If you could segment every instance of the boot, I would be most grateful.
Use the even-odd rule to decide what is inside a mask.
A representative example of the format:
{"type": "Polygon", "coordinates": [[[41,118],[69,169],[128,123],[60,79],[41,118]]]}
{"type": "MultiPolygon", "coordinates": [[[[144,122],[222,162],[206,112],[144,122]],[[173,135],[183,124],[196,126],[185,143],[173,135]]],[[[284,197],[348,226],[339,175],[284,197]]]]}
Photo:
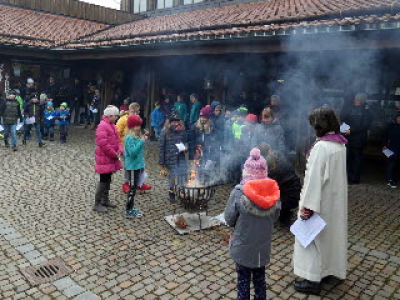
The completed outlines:
{"type": "Polygon", "coordinates": [[[50,141],[54,141],[54,134],[51,134],[50,137],[50,141]]]}
{"type": "Polygon", "coordinates": [[[10,145],[8,141],[9,140],[4,140],[5,144],[5,147],[8,148],[10,147],[10,145]]]}
{"type": "Polygon", "coordinates": [[[307,294],[319,295],[320,291],[320,282],[315,282],[307,280],[300,280],[302,281],[297,281],[294,283],[294,287],[296,291],[307,294]]]}
{"type": "Polygon", "coordinates": [[[39,142],[39,147],[41,147],[45,146],[45,143],[41,142],[39,142]]]}
{"type": "Polygon", "coordinates": [[[95,197],[95,204],[93,208],[93,211],[104,213],[107,212],[107,209],[101,204],[102,200],[102,196],[104,192],[104,191],[107,187],[107,183],[103,182],[100,182],[97,187],[95,197]]]}
{"type": "Polygon", "coordinates": [[[110,185],[112,183],[108,182],[104,191],[103,190],[102,199],[102,204],[103,206],[108,208],[115,209],[117,206],[110,201],[109,197],[110,185]]]}
{"type": "Polygon", "coordinates": [[[94,123],[90,125],[90,130],[95,130],[96,129],[96,125],[94,123]]]}

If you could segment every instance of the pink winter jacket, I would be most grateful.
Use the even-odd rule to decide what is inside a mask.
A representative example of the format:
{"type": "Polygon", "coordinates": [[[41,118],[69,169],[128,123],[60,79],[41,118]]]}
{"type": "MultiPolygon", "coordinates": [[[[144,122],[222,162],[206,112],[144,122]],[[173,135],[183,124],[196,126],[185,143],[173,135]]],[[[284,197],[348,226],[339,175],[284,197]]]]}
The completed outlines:
{"type": "Polygon", "coordinates": [[[119,136],[118,131],[115,125],[111,123],[107,117],[103,116],[101,121],[97,128],[95,138],[96,147],[95,152],[95,169],[96,173],[101,174],[106,174],[113,173],[121,169],[122,167],[121,163],[117,155],[118,152],[123,153],[122,145],[121,145],[119,136]]]}

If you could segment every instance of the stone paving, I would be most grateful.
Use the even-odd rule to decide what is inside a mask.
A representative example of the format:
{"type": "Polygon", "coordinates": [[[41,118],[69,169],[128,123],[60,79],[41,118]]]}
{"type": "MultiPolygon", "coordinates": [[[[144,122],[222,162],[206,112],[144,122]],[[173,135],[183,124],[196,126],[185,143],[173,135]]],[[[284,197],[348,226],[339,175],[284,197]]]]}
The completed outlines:
{"type": "MultiPolygon", "coordinates": [[[[179,237],[164,220],[164,216],[180,209],[168,203],[165,180],[159,177],[157,162],[157,144],[151,141],[147,147],[146,159],[149,182],[154,187],[151,192],[137,197],[137,204],[144,214],[141,219],[127,220],[122,217],[125,199],[121,191],[122,172],[117,173],[113,179],[111,197],[118,205],[117,209],[104,216],[91,211],[97,177],[93,170],[94,152],[93,132],[79,128],[71,128],[68,143],[48,142],[46,148],[39,148],[33,140],[25,146],[20,145],[17,153],[0,145],[0,204],[0,299],[86,299],[90,300],[99,299],[236,299],[236,274],[233,261],[229,258],[226,237],[231,231],[224,226],[179,237]],[[38,258],[42,261],[61,258],[75,271],[59,281],[32,287],[19,270],[38,262],[38,258]]],[[[324,284],[321,296],[309,296],[295,292],[291,284],[295,278],[292,272],[291,259],[293,247],[293,237],[288,229],[277,226],[274,234],[271,262],[267,272],[268,299],[400,299],[400,194],[398,190],[391,190],[382,183],[350,186],[349,227],[349,270],[347,279],[342,282],[332,280],[324,284]]],[[[223,211],[231,187],[220,187],[211,204],[210,215],[218,214],[223,211]]]]}

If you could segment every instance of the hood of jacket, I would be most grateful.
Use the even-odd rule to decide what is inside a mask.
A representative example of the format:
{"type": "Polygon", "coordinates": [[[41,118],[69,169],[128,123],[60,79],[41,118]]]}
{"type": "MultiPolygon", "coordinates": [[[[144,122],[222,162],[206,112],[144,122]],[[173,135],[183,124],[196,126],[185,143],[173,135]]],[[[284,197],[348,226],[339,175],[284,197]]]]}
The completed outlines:
{"type": "Polygon", "coordinates": [[[214,113],[216,107],[219,106],[221,106],[221,103],[218,101],[213,101],[211,104],[211,114],[213,114],[213,111],[214,113]]]}
{"type": "Polygon", "coordinates": [[[278,202],[280,198],[280,192],[279,187],[276,181],[268,178],[269,179],[253,180],[248,181],[243,185],[239,186],[239,188],[243,193],[240,199],[240,201],[244,208],[247,212],[253,215],[262,217],[271,214],[271,208],[274,208],[278,202]]]}

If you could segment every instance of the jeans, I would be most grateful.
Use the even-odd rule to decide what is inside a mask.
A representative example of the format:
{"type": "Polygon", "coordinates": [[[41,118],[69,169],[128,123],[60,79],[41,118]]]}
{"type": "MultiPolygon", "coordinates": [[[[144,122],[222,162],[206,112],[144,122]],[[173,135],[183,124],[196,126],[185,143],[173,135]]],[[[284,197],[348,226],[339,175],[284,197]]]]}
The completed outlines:
{"type": "Polygon", "coordinates": [[[14,147],[16,147],[17,143],[16,130],[16,126],[15,124],[11,125],[5,124],[3,125],[4,129],[4,139],[6,143],[8,143],[8,139],[10,134],[11,134],[11,139],[13,148],[14,147]]]}
{"type": "Polygon", "coordinates": [[[49,135],[51,140],[52,139],[54,138],[54,126],[56,125],[44,125],[44,134],[43,138],[47,138],[49,135]]]}
{"type": "Polygon", "coordinates": [[[24,136],[24,140],[26,140],[27,137],[30,136],[30,133],[33,125],[35,128],[36,134],[39,144],[42,140],[41,133],[41,128],[40,124],[36,123],[34,124],[25,124],[24,136]]]}
{"type": "Polygon", "coordinates": [[[387,178],[391,183],[396,184],[397,184],[397,176],[398,168],[400,165],[400,155],[392,155],[389,159],[387,173],[387,178]]]}
{"type": "Polygon", "coordinates": [[[358,183],[360,182],[361,173],[363,164],[363,153],[364,149],[362,148],[354,148],[348,147],[346,148],[347,154],[347,170],[348,180],[349,182],[358,183]]]}
{"type": "Polygon", "coordinates": [[[251,277],[253,277],[252,279],[255,291],[254,298],[256,300],[266,300],[266,288],[265,271],[265,267],[258,268],[252,269],[245,267],[236,263],[236,268],[238,276],[237,287],[238,293],[237,300],[250,300],[250,287],[251,277]]]}
{"type": "Polygon", "coordinates": [[[158,139],[160,136],[160,132],[161,134],[162,127],[153,127],[155,133],[155,137],[158,139]]]}
{"type": "Polygon", "coordinates": [[[127,212],[131,210],[134,206],[134,200],[136,193],[137,185],[141,171],[140,169],[136,170],[129,170],[129,179],[131,188],[127,196],[126,210],[127,212]],[[132,172],[133,174],[133,179],[132,176],[132,172]]]}

